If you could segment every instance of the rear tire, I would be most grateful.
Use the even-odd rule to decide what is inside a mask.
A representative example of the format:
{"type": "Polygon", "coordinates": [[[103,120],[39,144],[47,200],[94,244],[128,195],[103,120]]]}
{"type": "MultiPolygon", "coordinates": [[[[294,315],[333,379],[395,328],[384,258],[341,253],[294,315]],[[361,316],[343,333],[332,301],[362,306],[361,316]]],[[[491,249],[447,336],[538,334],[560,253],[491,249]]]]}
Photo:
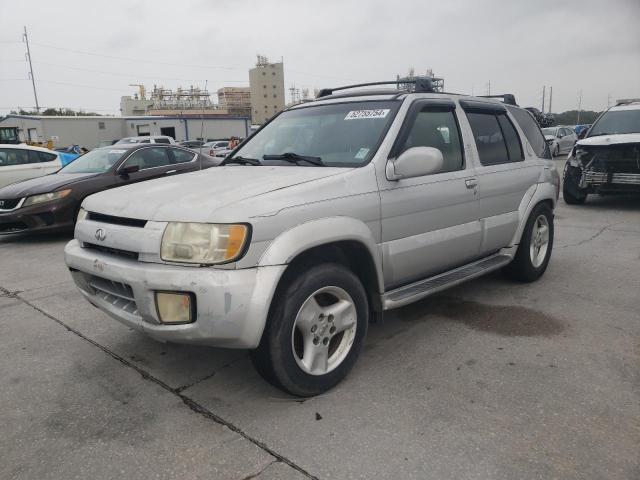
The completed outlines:
{"type": "Polygon", "coordinates": [[[552,252],[554,233],[553,214],[547,203],[541,203],[534,208],[527,221],[514,260],[504,269],[506,274],[512,279],[523,282],[532,282],[541,277],[546,270],[552,252]]]}
{"type": "Polygon", "coordinates": [[[348,373],[355,363],[362,348],[369,321],[369,307],[366,293],[358,277],[344,266],[334,263],[325,263],[302,270],[289,279],[274,301],[260,344],[257,349],[251,352],[251,360],[259,374],[273,385],[297,396],[308,397],[323,393],[338,384],[348,373]]]}
{"type": "Polygon", "coordinates": [[[566,204],[575,205],[584,204],[587,198],[588,193],[583,189],[579,187],[580,169],[569,164],[566,168],[563,181],[563,198],[566,204]]]}

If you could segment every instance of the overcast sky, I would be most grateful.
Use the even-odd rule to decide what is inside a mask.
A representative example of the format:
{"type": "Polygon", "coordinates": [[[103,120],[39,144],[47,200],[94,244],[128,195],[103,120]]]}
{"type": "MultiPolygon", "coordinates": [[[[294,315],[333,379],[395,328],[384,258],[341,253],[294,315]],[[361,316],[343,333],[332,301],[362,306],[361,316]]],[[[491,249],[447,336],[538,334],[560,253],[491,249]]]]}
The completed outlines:
{"type": "Polygon", "coordinates": [[[0,114],[19,107],[30,110],[35,104],[21,37],[24,24],[28,30],[40,106],[80,108],[106,114],[118,114],[120,96],[134,93],[135,89],[127,84],[163,85],[170,88],[208,83],[211,92],[222,86],[248,86],[248,69],[254,66],[257,52],[275,60],[284,59],[285,87],[318,88],[354,82],[393,79],[413,66],[418,74],[431,67],[436,75],[444,77],[446,91],[485,94],[490,81],[491,93],[514,92],[519,105],[540,107],[543,85],[553,86],[553,112],[578,108],[578,90],[582,91],[582,109],[603,110],[610,99],[640,97],[640,0],[524,1],[473,0],[447,1],[408,0],[400,1],[215,0],[145,1],[0,0],[0,114]]]}

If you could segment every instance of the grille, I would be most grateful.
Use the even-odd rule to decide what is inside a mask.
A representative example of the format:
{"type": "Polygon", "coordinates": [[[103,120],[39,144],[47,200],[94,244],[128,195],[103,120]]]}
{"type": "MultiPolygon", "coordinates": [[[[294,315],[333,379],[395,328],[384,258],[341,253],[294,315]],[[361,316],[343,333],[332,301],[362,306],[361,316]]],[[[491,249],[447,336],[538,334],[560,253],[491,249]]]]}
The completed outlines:
{"type": "Polygon", "coordinates": [[[88,212],[88,219],[105,223],[136,227],[142,228],[146,225],[147,221],[143,220],[130,218],[113,216],[99,213],[95,212],[88,212]]]}
{"type": "Polygon", "coordinates": [[[11,210],[17,207],[17,206],[21,199],[0,199],[0,210],[11,210]]]}
{"type": "Polygon", "coordinates": [[[640,145],[634,144],[625,144],[621,145],[613,145],[605,147],[591,147],[587,149],[590,155],[592,162],[590,169],[594,171],[605,173],[623,173],[640,174],[640,145]]]}
{"type": "Polygon", "coordinates": [[[92,290],[92,293],[96,296],[116,307],[130,314],[138,316],[138,311],[132,289],[129,285],[88,274],[87,283],[92,290]]]}
{"type": "Polygon", "coordinates": [[[117,256],[135,260],[138,260],[139,254],[136,252],[126,250],[118,249],[100,245],[84,242],[83,244],[84,248],[86,248],[117,256]]]}

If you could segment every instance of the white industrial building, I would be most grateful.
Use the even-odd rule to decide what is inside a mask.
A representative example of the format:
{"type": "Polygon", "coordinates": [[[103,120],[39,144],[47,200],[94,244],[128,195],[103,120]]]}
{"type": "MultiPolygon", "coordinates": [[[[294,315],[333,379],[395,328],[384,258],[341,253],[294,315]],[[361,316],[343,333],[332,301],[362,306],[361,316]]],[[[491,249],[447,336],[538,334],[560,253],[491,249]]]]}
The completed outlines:
{"type": "Polygon", "coordinates": [[[137,116],[119,117],[97,116],[29,116],[13,114],[0,118],[0,127],[17,128],[20,140],[45,143],[51,139],[55,146],[80,145],[90,148],[96,147],[100,142],[116,140],[124,137],[146,135],[169,135],[177,141],[203,139],[224,139],[232,137],[246,137],[250,134],[251,128],[250,118],[220,115],[210,116],[187,115],[165,116],[137,116]]]}

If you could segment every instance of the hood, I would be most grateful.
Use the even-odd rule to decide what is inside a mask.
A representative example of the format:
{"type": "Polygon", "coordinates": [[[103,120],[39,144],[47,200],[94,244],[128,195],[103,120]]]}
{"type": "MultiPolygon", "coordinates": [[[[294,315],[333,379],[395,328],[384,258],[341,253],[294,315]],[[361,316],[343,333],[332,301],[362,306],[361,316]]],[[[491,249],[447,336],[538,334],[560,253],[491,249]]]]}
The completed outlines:
{"type": "Polygon", "coordinates": [[[603,135],[586,138],[578,141],[576,145],[583,146],[601,146],[630,143],[640,143],[640,133],[630,133],[628,134],[621,134],[603,135]]]}
{"type": "Polygon", "coordinates": [[[59,173],[48,174],[43,176],[17,182],[6,186],[0,189],[0,198],[7,199],[17,198],[49,192],[60,189],[65,186],[72,184],[87,178],[96,176],[98,174],[92,173],[64,174],[59,173]]]}
{"type": "Polygon", "coordinates": [[[238,166],[216,167],[201,171],[143,182],[101,192],[87,197],[83,203],[83,209],[109,215],[155,221],[212,221],[213,212],[226,206],[248,199],[293,186],[348,172],[348,168],[286,166],[238,166]]]}

